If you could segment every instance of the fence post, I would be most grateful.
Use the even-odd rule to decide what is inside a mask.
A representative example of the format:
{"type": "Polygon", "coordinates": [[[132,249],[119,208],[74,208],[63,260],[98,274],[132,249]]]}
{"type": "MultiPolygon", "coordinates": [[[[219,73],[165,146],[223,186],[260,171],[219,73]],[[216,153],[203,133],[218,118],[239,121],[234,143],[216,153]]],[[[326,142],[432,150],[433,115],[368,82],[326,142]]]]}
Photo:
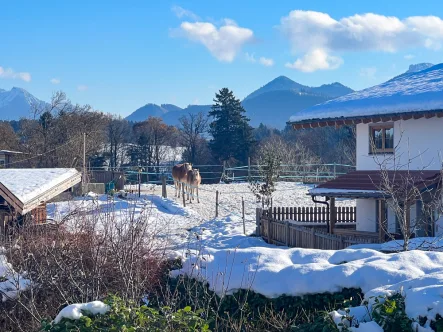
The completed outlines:
{"type": "Polygon", "coordinates": [[[335,179],[336,177],[336,164],[334,161],[333,170],[333,175],[335,179]]]}
{"type": "Polygon", "coordinates": [[[185,190],[185,186],[183,182],[182,185],[182,189],[183,203],[184,208],[186,205],[185,190]]]}
{"type": "Polygon", "coordinates": [[[245,204],[243,196],[242,198],[242,212],[243,228],[243,233],[246,234],[245,221],[245,204]]]}
{"type": "Polygon", "coordinates": [[[337,214],[335,204],[335,199],[334,197],[330,197],[329,212],[330,216],[329,217],[329,233],[332,234],[334,230],[337,217],[337,214]]]}
{"type": "Polygon", "coordinates": [[[270,208],[269,210],[268,225],[267,223],[268,229],[267,231],[268,235],[268,243],[272,243],[272,233],[271,235],[272,228],[271,224],[273,219],[272,210],[272,208],[270,208]]]}
{"type": "Polygon", "coordinates": [[[217,189],[216,194],[216,204],[215,211],[215,215],[216,219],[218,217],[219,201],[219,192],[217,189]]]}
{"type": "Polygon", "coordinates": [[[162,177],[162,196],[163,198],[167,198],[166,182],[166,177],[164,174],[162,177]]]}
{"type": "Polygon", "coordinates": [[[256,208],[256,236],[261,236],[261,219],[263,212],[263,210],[259,208],[256,208]]]}
{"type": "Polygon", "coordinates": [[[311,244],[313,249],[315,249],[315,228],[313,227],[311,227],[311,244]]]}
{"type": "Polygon", "coordinates": [[[290,238],[290,233],[289,220],[286,220],[286,246],[290,247],[289,246],[290,238]]]}
{"type": "Polygon", "coordinates": [[[250,181],[251,177],[251,159],[252,158],[248,157],[248,181],[250,181]]]}

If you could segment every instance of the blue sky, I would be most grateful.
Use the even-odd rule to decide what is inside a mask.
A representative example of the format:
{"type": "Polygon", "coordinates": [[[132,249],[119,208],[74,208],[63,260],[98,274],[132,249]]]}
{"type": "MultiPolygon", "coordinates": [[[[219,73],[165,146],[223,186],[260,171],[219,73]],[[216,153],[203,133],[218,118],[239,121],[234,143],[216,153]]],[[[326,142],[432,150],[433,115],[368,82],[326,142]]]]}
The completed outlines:
{"type": "Polygon", "coordinates": [[[211,103],[215,90],[228,86],[240,99],[279,75],[284,75],[302,84],[317,85],[338,81],[356,90],[377,84],[405,71],[409,64],[423,62],[441,63],[443,51],[443,2],[439,1],[275,1],[123,1],[15,1],[2,1],[0,56],[0,88],[23,87],[40,99],[49,100],[54,91],[63,90],[73,102],[87,103],[100,110],[125,116],[147,103],[171,103],[181,106],[211,103]]]}

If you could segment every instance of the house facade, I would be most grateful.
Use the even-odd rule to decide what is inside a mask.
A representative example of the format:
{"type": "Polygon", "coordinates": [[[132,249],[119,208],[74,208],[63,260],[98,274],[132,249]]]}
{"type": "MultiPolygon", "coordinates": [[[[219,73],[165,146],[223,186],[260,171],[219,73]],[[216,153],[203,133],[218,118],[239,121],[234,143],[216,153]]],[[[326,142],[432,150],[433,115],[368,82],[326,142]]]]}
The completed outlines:
{"type": "Polygon", "coordinates": [[[385,83],[314,106],[296,114],[288,122],[296,129],[330,126],[353,125],[356,129],[356,171],[320,185],[309,192],[314,197],[327,197],[327,202],[334,198],[347,198],[356,200],[356,231],[379,233],[381,240],[386,236],[382,233],[399,234],[398,218],[391,205],[394,196],[388,189],[396,190],[413,187],[418,190],[415,198],[408,200],[408,216],[411,229],[415,236],[434,236],[443,235],[443,219],[438,208],[424,215],[425,200],[435,200],[436,194],[440,195],[443,154],[443,63],[423,71],[401,75],[385,83]]]}

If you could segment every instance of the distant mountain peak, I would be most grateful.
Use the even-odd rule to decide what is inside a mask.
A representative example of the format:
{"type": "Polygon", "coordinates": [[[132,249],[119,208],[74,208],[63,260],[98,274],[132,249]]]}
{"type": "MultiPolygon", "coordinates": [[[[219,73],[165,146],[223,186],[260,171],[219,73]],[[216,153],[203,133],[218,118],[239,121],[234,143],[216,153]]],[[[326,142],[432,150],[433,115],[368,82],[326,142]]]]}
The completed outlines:
{"type": "Polygon", "coordinates": [[[420,63],[416,64],[412,64],[408,67],[410,68],[404,73],[412,73],[422,71],[434,66],[434,64],[430,63],[420,63]]]}
{"type": "Polygon", "coordinates": [[[37,106],[37,107],[46,105],[46,103],[38,99],[23,88],[13,87],[10,91],[0,89],[0,119],[5,120],[17,120],[23,117],[29,117],[30,115],[32,106],[37,106]]]}

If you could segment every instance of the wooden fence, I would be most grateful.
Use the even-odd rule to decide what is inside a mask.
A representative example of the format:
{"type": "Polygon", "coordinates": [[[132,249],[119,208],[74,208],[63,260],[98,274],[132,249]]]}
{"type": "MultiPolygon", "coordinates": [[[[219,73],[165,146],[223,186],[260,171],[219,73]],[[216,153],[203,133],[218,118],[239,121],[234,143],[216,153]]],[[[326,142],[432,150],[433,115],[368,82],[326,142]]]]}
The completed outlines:
{"type": "Polygon", "coordinates": [[[352,231],[342,232],[342,234],[331,234],[327,233],[327,223],[323,222],[317,222],[320,227],[314,226],[308,227],[294,224],[288,217],[286,220],[277,220],[273,218],[273,214],[261,209],[257,209],[257,235],[260,235],[266,242],[278,245],[293,247],[332,250],[336,250],[343,249],[353,244],[374,243],[378,243],[378,238],[376,233],[369,233],[363,234],[361,232],[354,236],[352,231]]]}
{"type": "MultiPolygon", "coordinates": [[[[274,207],[271,212],[273,220],[292,220],[302,222],[314,222],[325,223],[329,222],[329,209],[326,207],[274,207]]],[[[336,213],[336,223],[356,223],[356,207],[335,207],[336,213]]]]}

